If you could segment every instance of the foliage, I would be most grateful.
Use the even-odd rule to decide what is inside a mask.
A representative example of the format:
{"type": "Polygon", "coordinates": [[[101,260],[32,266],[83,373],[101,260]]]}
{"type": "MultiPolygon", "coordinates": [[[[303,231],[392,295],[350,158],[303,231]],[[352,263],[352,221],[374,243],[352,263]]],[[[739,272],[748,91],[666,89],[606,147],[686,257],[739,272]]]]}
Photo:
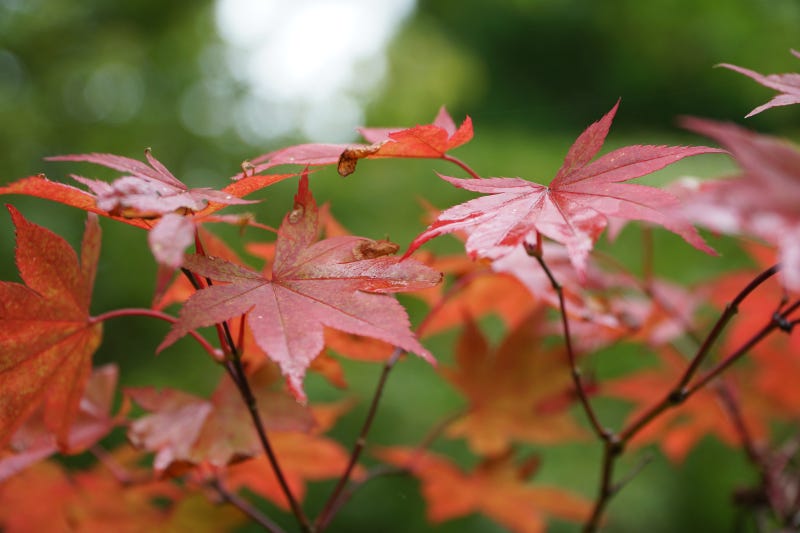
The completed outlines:
{"type": "MultiPolygon", "coordinates": [[[[743,449],[760,480],[758,486],[738,498],[758,518],[785,529],[798,527],[796,436],[783,436],[797,421],[799,402],[795,386],[800,278],[800,153],[792,144],[731,125],[687,118],[686,126],[722,144],[742,170],[736,177],[660,189],[629,182],[687,157],[722,152],[718,148],[635,145],[613,150],[597,158],[619,104],[576,138],[554,180],[547,186],[519,178],[483,177],[451,152],[474,137],[470,117],[457,126],[443,107],[432,124],[398,129],[363,129],[364,145],[306,144],[267,153],[242,164],[242,172],[221,189],[189,189],[146,149],[146,163],[110,154],[69,155],[56,159],[99,164],[124,174],[112,183],[73,175],[88,191],[33,175],[0,188],[0,194],[21,194],[53,200],[89,212],[79,257],[64,240],[7,205],[17,236],[16,263],[23,283],[0,282],[0,524],[9,532],[41,528],[35,502],[45,493],[52,503],[50,527],[77,530],[234,527],[246,519],[276,533],[288,512],[302,531],[324,531],[354,495],[390,473],[417,477],[434,524],[478,512],[514,531],[541,532],[556,520],[582,523],[587,532],[612,524],[604,515],[616,495],[646,464],[620,475],[619,460],[628,450],[655,442],[671,462],[680,463],[705,435],[743,449]],[[361,159],[438,159],[455,165],[467,178],[439,176],[456,187],[485,195],[439,212],[400,257],[398,244],[350,235],[311,194],[311,167],[334,165],[343,176],[353,173],[361,159]],[[221,370],[220,382],[208,399],[176,388],[127,387],[115,412],[116,367],[91,367],[105,321],[136,316],[155,318],[173,326],[156,351],[172,351],[174,343],[188,334],[221,370]],[[661,226],[700,250],[712,254],[692,223],[737,236],[760,270],[721,275],[696,287],[677,287],[647,270],[637,277],[594,246],[607,228],[612,238],[630,221],[643,221],[645,240],[661,226]],[[459,392],[465,405],[440,421],[415,445],[370,446],[369,436],[388,379],[407,352],[419,355],[459,392]],[[159,273],[152,307],[89,312],[100,252],[99,215],[145,231],[159,273]],[[307,396],[304,386],[309,371],[345,389],[344,358],[383,363],[383,370],[352,448],[329,436],[337,421],[357,402],[343,393],[335,403],[307,396]],[[597,494],[580,493],[535,480],[545,460],[538,447],[593,443],[602,451],[597,494]],[[245,214],[216,214],[249,195],[298,176],[297,195],[277,230],[245,214]],[[602,381],[580,371],[585,361],[626,345],[654,355],[656,363],[602,381]],[[276,237],[247,241],[247,250],[268,262],[261,271],[251,266],[205,226],[218,222],[276,237]],[[441,365],[421,340],[456,328],[454,363],[441,365]],[[303,502],[308,482],[335,479],[324,507],[312,517],[303,502]],[[418,250],[424,243],[449,232],[464,240],[465,254],[447,255],[418,250]],[[613,430],[598,407],[598,397],[629,403],[628,417],[613,430]],[[89,470],[69,469],[47,457],[88,452],[98,460],[89,470]],[[432,450],[445,437],[468,447],[460,464],[432,450]],[[415,331],[396,293],[410,293],[404,303],[427,309],[415,331]],[[500,318],[500,342],[488,341],[487,317],[500,318]],[[107,452],[121,428],[131,443],[107,452]],[[293,165],[289,173],[268,173],[273,167],[293,165]],[[182,305],[177,315],[163,311],[173,302],[182,305]],[[753,237],[763,240],[763,248],[747,243],[753,237]]],[[[764,84],[791,94],[787,76],[765,77],[733,67],[764,84]]]]}

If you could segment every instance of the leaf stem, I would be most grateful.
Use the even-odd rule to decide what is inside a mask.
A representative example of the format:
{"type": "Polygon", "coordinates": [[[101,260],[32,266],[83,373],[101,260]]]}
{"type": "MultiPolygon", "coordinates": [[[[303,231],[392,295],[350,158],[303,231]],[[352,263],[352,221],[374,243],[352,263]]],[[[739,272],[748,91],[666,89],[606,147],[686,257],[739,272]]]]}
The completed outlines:
{"type": "Polygon", "coordinates": [[[468,173],[472,178],[478,179],[482,179],[480,175],[475,171],[467,164],[461,160],[455,157],[451,156],[447,154],[442,154],[441,159],[448,161],[458,166],[468,173]]]}
{"type": "MultiPolygon", "coordinates": [[[[90,323],[103,322],[110,319],[128,316],[145,316],[155,318],[169,322],[173,324],[177,322],[177,318],[163,312],[145,308],[127,308],[123,309],[119,309],[107,312],[90,318],[90,323]]],[[[224,359],[224,355],[221,350],[215,348],[204,338],[193,329],[189,333],[215,361],[220,362],[224,359]]]]}
{"type": "Polygon", "coordinates": [[[378,406],[389,375],[389,374],[406,350],[397,347],[385,363],[374,394],[366,417],[352,451],[348,464],[324,506],[315,523],[315,531],[320,532],[326,528],[334,516],[336,510],[340,507],[339,502],[343,495],[343,491],[349,479],[366,444],[366,440],[377,412],[378,406]]]}

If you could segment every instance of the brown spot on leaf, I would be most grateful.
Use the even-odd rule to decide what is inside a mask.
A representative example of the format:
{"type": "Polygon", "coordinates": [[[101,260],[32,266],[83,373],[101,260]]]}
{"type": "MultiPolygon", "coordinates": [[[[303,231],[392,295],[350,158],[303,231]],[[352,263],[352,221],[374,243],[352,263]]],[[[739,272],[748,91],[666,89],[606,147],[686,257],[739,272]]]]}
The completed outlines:
{"type": "Polygon", "coordinates": [[[379,240],[375,241],[370,240],[359,243],[353,250],[353,255],[356,260],[372,259],[384,256],[395,254],[399,249],[399,245],[387,240],[379,240]]]}

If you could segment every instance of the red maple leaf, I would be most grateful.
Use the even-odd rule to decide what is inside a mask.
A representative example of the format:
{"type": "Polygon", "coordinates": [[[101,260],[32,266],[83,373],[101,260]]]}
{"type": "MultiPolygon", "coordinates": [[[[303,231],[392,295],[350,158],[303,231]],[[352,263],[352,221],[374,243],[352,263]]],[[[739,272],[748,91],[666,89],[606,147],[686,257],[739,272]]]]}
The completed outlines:
{"type": "Polygon", "coordinates": [[[466,247],[471,256],[498,258],[522,243],[536,244],[539,233],[566,245],[575,269],[584,273],[588,253],[610,218],[647,221],[662,226],[679,235],[695,247],[708,253],[713,253],[689,223],[669,210],[678,202],[674,196],[662,190],[639,184],[621,183],[659,170],[686,157],[721,150],[705,147],[631,146],[615,150],[590,163],[602,146],[618,106],[618,102],[602,119],[588,127],[578,138],[567,154],[564,163],[548,187],[518,178],[461,179],[440,175],[442,179],[460,188],[490,195],[471,200],[442,212],[434,223],[414,240],[407,254],[434,237],[460,230],[468,232],[466,247]]]}
{"type": "Polygon", "coordinates": [[[95,215],[89,215],[83,237],[80,260],[66,241],[48,230],[29,222],[13,206],[8,206],[17,234],[16,261],[24,285],[11,282],[0,282],[0,448],[4,447],[13,433],[39,406],[43,406],[45,427],[54,433],[60,446],[68,446],[70,429],[78,414],[85,387],[91,372],[91,359],[100,342],[102,325],[92,320],[88,313],[100,246],[100,229],[95,215]]]}
{"type": "Polygon", "coordinates": [[[271,277],[220,259],[202,256],[188,256],[184,264],[187,268],[201,275],[227,284],[211,286],[194,294],[181,309],[179,320],[160,346],[161,350],[193,329],[212,325],[246,313],[257,344],[278,364],[299,398],[303,399],[302,383],[307,367],[323,348],[323,326],[379,339],[415,353],[432,362],[433,358],[410,331],[408,318],[403,308],[389,293],[415,290],[434,285],[440,281],[441,274],[415,261],[386,256],[371,257],[374,240],[351,236],[332,237],[315,243],[318,232],[318,209],[308,187],[308,179],[305,173],[300,182],[293,209],[285,218],[279,230],[271,277]]]}
{"type": "Polygon", "coordinates": [[[743,171],[739,176],[701,184],[699,190],[684,204],[683,213],[692,220],[716,230],[728,233],[747,232],[777,246],[782,267],[780,275],[785,287],[790,290],[800,290],[800,150],[783,139],[755,133],[734,124],[687,118],[684,123],[689,129],[713,138],[730,151],[743,171]]]}
{"type": "MultiPolygon", "coordinates": [[[[748,118],[770,108],[800,103],[800,73],[777,74],[763,75],[751,70],[731,64],[720,64],[719,66],[733,70],[753,79],[762,85],[780,92],[781,94],[776,95],[772,100],[752,110],[745,118],[748,118]]],[[[791,49],[792,54],[800,59],[800,52],[791,49]]]]}
{"type": "Polygon", "coordinates": [[[370,146],[349,148],[342,153],[338,162],[339,175],[346,176],[354,172],[357,161],[363,158],[441,158],[449,151],[468,142],[473,136],[472,120],[468,116],[457,129],[453,120],[444,107],[442,107],[433,123],[429,125],[420,125],[405,129],[369,128],[360,128],[359,131],[365,139],[374,144],[370,146]]]}
{"type": "Polygon", "coordinates": [[[383,158],[442,158],[446,152],[464,144],[473,138],[472,121],[468,116],[458,128],[443,106],[432,124],[415,126],[410,128],[359,128],[359,132],[370,144],[305,144],[288,147],[259,156],[250,162],[255,172],[260,172],[275,166],[288,164],[310,166],[338,164],[338,172],[344,177],[354,172],[358,160],[364,158],[370,159],[383,158]]]}
{"type": "MultiPolygon", "coordinates": [[[[67,450],[62,450],[68,453],[80,453],[102,439],[118,424],[122,421],[126,411],[124,406],[116,416],[111,417],[111,412],[118,375],[117,365],[106,365],[94,370],[87,384],[76,421],[70,428],[67,450]]],[[[0,451],[0,482],[30,465],[59,451],[58,443],[53,433],[44,426],[44,411],[40,408],[33,416],[29,417],[21,427],[11,437],[7,451],[0,451]]]]}
{"type": "Polygon", "coordinates": [[[430,522],[437,523],[480,512],[515,532],[522,533],[543,533],[546,529],[546,517],[551,516],[572,521],[581,521],[587,518],[591,509],[591,503],[563,489],[529,484],[527,464],[516,465],[511,454],[482,461],[472,472],[465,472],[449,460],[436,454],[398,447],[380,449],[376,455],[383,460],[400,467],[409,469],[422,483],[421,491],[428,505],[427,515],[430,522]]]}

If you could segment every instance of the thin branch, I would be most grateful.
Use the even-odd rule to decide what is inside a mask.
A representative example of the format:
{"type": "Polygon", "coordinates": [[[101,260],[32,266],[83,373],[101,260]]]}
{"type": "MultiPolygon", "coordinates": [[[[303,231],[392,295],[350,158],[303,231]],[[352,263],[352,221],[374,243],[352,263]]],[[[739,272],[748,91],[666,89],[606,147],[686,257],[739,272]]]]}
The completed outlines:
{"type": "Polygon", "coordinates": [[[616,495],[621,490],[637,476],[654,460],[655,456],[653,453],[645,453],[636,465],[623,477],[611,485],[610,490],[610,496],[616,495]]]}
{"type": "Polygon", "coordinates": [[[324,506],[315,523],[314,531],[321,532],[328,526],[333,517],[338,506],[337,504],[348,481],[366,444],[366,439],[376,415],[379,403],[389,375],[391,371],[405,351],[400,348],[396,348],[390,357],[385,363],[374,394],[365,420],[354,446],[347,466],[324,506]]]}
{"type": "MultiPolygon", "coordinates": [[[[384,465],[380,465],[368,471],[365,477],[357,481],[351,481],[343,491],[337,500],[331,512],[333,516],[354,496],[354,494],[370,481],[379,477],[391,475],[399,475],[408,473],[410,469],[408,466],[404,467],[399,467],[384,465]]],[[[409,465],[413,464],[422,453],[429,448],[432,444],[442,433],[446,428],[465,413],[467,409],[462,409],[448,415],[441,420],[431,429],[417,446],[412,454],[409,465]]]]}
{"type": "Polygon", "coordinates": [[[307,532],[313,531],[309,521],[298,501],[294,496],[281,469],[276,455],[271,445],[257,407],[257,402],[246,376],[238,353],[234,352],[234,357],[225,368],[234,380],[250,415],[263,449],[284,495],[289,503],[291,509],[299,524],[302,531],[307,532]]]}
{"type": "Polygon", "coordinates": [[[749,461],[761,470],[763,475],[763,466],[760,454],[756,448],[752,435],[746,424],[738,402],[729,384],[725,381],[721,379],[717,384],[715,388],[716,392],[733,423],[741,441],[742,446],[749,461]]]}
{"type": "Polygon", "coordinates": [[[558,283],[542,256],[542,246],[538,244],[535,248],[526,246],[526,250],[540,265],[549,279],[551,286],[558,296],[559,308],[564,336],[567,356],[576,393],[595,434],[603,441],[607,443],[614,440],[614,434],[602,426],[590,402],[583,382],[581,370],[578,366],[571,339],[568,319],[562,286],[558,283]]]}
{"type": "Polygon", "coordinates": [[[685,372],[676,390],[683,390],[692,379],[700,366],[707,356],[711,347],[715,342],[727,324],[738,311],[739,306],[750,293],[780,270],[780,265],[777,264],[767,269],[757,276],[741,290],[731,302],[727,304],[723,312],[708,335],[688,367],[685,372]]]}
{"type": "Polygon", "coordinates": [[[688,384],[692,380],[727,324],[738,311],[738,307],[749,294],[768,279],[778,272],[780,265],[774,265],[757,276],[740,291],[733,300],[726,305],[725,309],[699,348],[676,386],[666,394],[664,398],[651,407],[620,432],[620,438],[624,445],[644,427],[666,410],[682,403],[708,381],[720,373],[776,327],[775,321],[771,320],[752,340],[731,356],[711,370],[700,382],[689,389],[688,384]]]}
{"type": "Polygon", "coordinates": [[[222,501],[230,504],[237,508],[251,520],[266,530],[272,533],[284,533],[283,529],[249,502],[235,493],[228,490],[218,478],[214,478],[208,484],[220,497],[222,501]]]}
{"type": "Polygon", "coordinates": [[[787,307],[782,313],[775,313],[768,323],[766,324],[738,349],[709,370],[702,376],[690,387],[685,392],[686,397],[692,395],[720,374],[737,361],[766,336],[777,329],[783,329],[784,323],[788,321],[788,316],[800,307],[800,300],[787,307]]]}
{"type": "MultiPolygon", "coordinates": [[[[594,509],[584,528],[584,532],[593,532],[597,530],[609,501],[624,485],[644,467],[645,463],[624,479],[614,484],[612,480],[615,463],[628,441],[647,425],[668,409],[677,406],[709,381],[718,375],[773,329],[780,328],[785,329],[788,323],[788,315],[796,306],[789,308],[782,313],[776,312],[768,325],[741,348],[707,373],[691,390],[686,388],[706,358],[711,348],[744,299],[761,284],[778,272],[780,265],[774,265],[761,273],[742,289],[726,307],[711,331],[700,345],[695,355],[676,386],[662,400],[655,404],[620,432],[618,436],[611,435],[612,439],[605,441],[601,481],[594,509]]],[[[672,306],[658,298],[646,280],[642,285],[646,294],[669,314],[681,317],[672,306]]],[[[756,456],[752,443],[747,455],[756,456]]],[[[740,431],[743,436],[748,435],[742,422],[740,431]]],[[[693,337],[691,330],[687,326],[686,331],[693,337]]],[[[531,256],[538,257],[533,252],[531,256]]]]}
{"type": "Polygon", "coordinates": [[[597,531],[606,508],[613,494],[611,487],[612,487],[613,472],[616,461],[616,457],[621,453],[621,449],[617,447],[613,449],[610,442],[606,441],[604,444],[601,479],[597,497],[595,500],[595,504],[589,519],[585,524],[583,529],[584,533],[593,533],[597,531]]]}

